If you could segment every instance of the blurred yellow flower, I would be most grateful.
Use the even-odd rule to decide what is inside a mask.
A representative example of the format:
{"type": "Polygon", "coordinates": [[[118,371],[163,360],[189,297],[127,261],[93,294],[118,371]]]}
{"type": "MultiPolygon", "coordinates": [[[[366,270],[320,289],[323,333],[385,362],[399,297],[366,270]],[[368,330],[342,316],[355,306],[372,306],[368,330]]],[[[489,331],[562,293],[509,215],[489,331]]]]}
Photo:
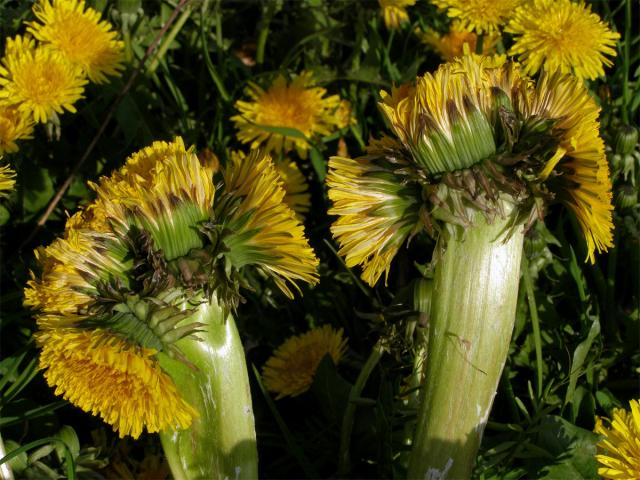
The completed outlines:
{"type": "Polygon", "coordinates": [[[581,2],[577,3],[570,0],[534,0],[519,7],[505,31],[515,35],[514,43],[510,50],[510,55],[516,56],[523,63],[525,72],[531,74],[536,73],[544,66],[547,71],[559,70],[564,73],[572,73],[581,78],[593,79],[604,74],[603,65],[609,66],[613,63],[607,56],[616,56],[615,44],[621,35],[610,30],[597,14],[591,12],[591,8],[581,2]]]}
{"type": "Polygon", "coordinates": [[[103,83],[107,80],[107,76],[119,76],[123,67],[124,51],[124,43],[116,39],[117,33],[113,31],[109,22],[100,19],[100,13],[91,8],[85,8],[85,0],[41,0],[33,6],[34,13],[40,22],[30,22],[28,30],[40,41],[63,54],[70,62],[80,67],[93,83],[103,83]]]}
{"type": "MultiPolygon", "coordinates": [[[[422,43],[432,47],[441,57],[444,61],[449,61],[456,57],[460,57],[467,53],[472,53],[476,51],[477,39],[477,35],[462,28],[459,21],[454,21],[451,25],[448,33],[441,34],[433,30],[422,31],[417,28],[415,32],[422,43]],[[467,51],[464,50],[466,45],[467,51]]],[[[493,52],[499,37],[495,35],[488,35],[483,40],[483,54],[487,55],[493,52]]]]}
{"type": "Polygon", "coordinates": [[[329,354],[336,366],[346,351],[347,339],[343,339],[343,329],[335,330],[328,324],[321,327],[315,328],[302,335],[290,337],[274,351],[273,356],[269,358],[263,367],[263,378],[265,386],[268,390],[277,394],[277,400],[287,396],[297,396],[305,392],[311,387],[317,368],[324,357],[329,354]]]}
{"type": "Polygon", "coordinates": [[[117,336],[102,330],[55,329],[36,333],[37,344],[42,348],[39,367],[45,370],[44,376],[50,386],[55,388],[55,393],[86,411],[99,416],[114,428],[122,439],[126,434],[138,439],[144,428],[151,433],[189,427],[194,417],[198,416],[197,411],[182,399],[173,381],[162,370],[153,356],[158,353],[151,349],[136,348],[117,336]]]}
{"type": "Polygon", "coordinates": [[[81,98],[86,82],[80,69],[67,61],[60,53],[43,46],[34,48],[32,43],[24,41],[19,37],[15,39],[9,39],[5,56],[0,67],[0,106],[15,106],[22,112],[29,112],[36,122],[45,122],[56,113],[62,114],[64,109],[72,112],[76,111],[73,104],[81,98]]]}
{"type": "Polygon", "coordinates": [[[603,436],[597,445],[598,449],[596,459],[600,464],[597,474],[606,479],[629,480],[640,478],[640,406],[638,400],[630,400],[630,411],[618,407],[613,410],[612,420],[597,417],[594,432],[603,436]]]}
{"type": "Polygon", "coordinates": [[[304,176],[295,162],[285,159],[275,163],[275,167],[279,175],[283,182],[283,187],[286,193],[282,201],[298,214],[303,215],[309,211],[311,203],[311,196],[308,190],[308,185],[304,176]]]}
{"type": "Polygon", "coordinates": [[[340,102],[334,114],[336,118],[335,122],[338,129],[342,129],[357,123],[352,108],[351,103],[347,100],[342,99],[340,102]]]}
{"type": "Polygon", "coordinates": [[[253,101],[238,100],[235,105],[240,113],[230,118],[238,130],[238,139],[244,143],[250,143],[252,149],[260,147],[276,154],[285,153],[295,148],[301,157],[305,158],[310,145],[309,139],[315,136],[326,136],[340,128],[344,120],[341,115],[336,115],[336,111],[341,107],[339,95],[326,96],[326,89],[315,86],[311,72],[302,72],[289,83],[281,74],[266,91],[252,81],[245,92],[253,101]],[[272,127],[296,130],[300,133],[281,131],[274,131],[272,127]]]}
{"type": "Polygon", "coordinates": [[[526,0],[431,0],[435,5],[442,9],[446,9],[448,17],[459,19],[461,28],[468,31],[473,31],[479,34],[493,34],[499,31],[512,15],[515,8],[526,0]]]}
{"type": "Polygon", "coordinates": [[[415,5],[416,0],[378,0],[381,9],[381,13],[384,19],[385,24],[388,29],[397,29],[404,23],[408,22],[409,18],[406,7],[415,5]]]}
{"type": "Polygon", "coordinates": [[[8,192],[14,188],[15,182],[15,172],[9,165],[0,166],[0,197],[6,196],[8,192]]]}
{"type": "Polygon", "coordinates": [[[17,152],[19,148],[16,142],[18,140],[32,138],[33,126],[33,121],[31,116],[19,110],[15,107],[4,107],[0,106],[0,154],[17,152]]]}

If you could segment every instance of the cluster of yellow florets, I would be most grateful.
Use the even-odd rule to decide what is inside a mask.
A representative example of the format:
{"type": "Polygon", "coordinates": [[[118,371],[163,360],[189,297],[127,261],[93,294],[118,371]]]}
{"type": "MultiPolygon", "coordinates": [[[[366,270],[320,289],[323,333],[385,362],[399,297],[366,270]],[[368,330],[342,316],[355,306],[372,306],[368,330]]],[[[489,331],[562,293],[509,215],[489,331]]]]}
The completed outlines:
{"type": "Polygon", "coordinates": [[[123,53],[124,43],[116,38],[117,34],[108,22],[101,19],[100,13],[85,5],[84,0],[39,0],[32,9],[37,21],[26,22],[27,34],[7,39],[5,52],[0,65],[0,154],[18,151],[16,141],[31,137],[35,123],[46,123],[65,111],[76,112],[74,104],[82,98],[86,82],[105,83],[108,76],[120,75],[123,65],[123,53]]]}
{"type": "MultiPolygon", "coordinates": [[[[239,113],[231,118],[238,130],[237,138],[241,142],[249,145],[251,149],[263,148],[273,156],[275,166],[286,192],[284,200],[300,217],[310,209],[310,196],[305,176],[291,155],[294,151],[300,159],[306,159],[309,151],[314,146],[314,141],[337,133],[355,123],[350,102],[337,95],[327,95],[327,89],[316,85],[312,72],[304,71],[290,80],[279,74],[266,89],[254,83],[250,83],[245,92],[251,101],[239,100],[234,104],[239,113]]],[[[245,156],[244,152],[233,152],[233,156],[245,156]]]]}
{"type": "Polygon", "coordinates": [[[521,62],[526,73],[533,74],[541,70],[571,73],[580,79],[592,79],[604,75],[603,66],[611,66],[610,56],[615,56],[615,42],[621,36],[613,31],[584,3],[563,0],[431,0],[433,4],[453,20],[449,31],[442,33],[432,30],[424,31],[416,29],[418,38],[446,60],[473,52],[487,54],[507,55],[521,62]]]}

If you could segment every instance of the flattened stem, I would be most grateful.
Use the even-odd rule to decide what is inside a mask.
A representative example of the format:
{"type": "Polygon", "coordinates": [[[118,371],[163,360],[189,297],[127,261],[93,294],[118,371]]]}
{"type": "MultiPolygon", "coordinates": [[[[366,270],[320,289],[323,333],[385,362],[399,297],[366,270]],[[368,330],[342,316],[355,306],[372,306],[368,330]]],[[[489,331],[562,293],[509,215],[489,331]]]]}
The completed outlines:
{"type": "Polygon", "coordinates": [[[189,337],[179,340],[176,345],[197,370],[192,369],[184,363],[166,357],[161,360],[162,368],[172,377],[184,399],[200,413],[189,429],[163,432],[161,436],[162,445],[175,480],[189,479],[258,479],[256,437],[249,382],[244,352],[232,314],[225,318],[221,307],[214,302],[202,304],[192,318],[186,321],[203,323],[204,327],[196,335],[199,340],[189,337]]]}
{"type": "Polygon", "coordinates": [[[497,219],[489,226],[481,215],[477,215],[475,226],[466,230],[464,238],[449,238],[443,255],[436,266],[430,322],[426,371],[416,431],[409,463],[408,477],[424,479],[464,479],[470,477],[507,355],[515,318],[524,229],[520,226],[511,231],[511,236],[507,239],[509,220],[497,219]]]}

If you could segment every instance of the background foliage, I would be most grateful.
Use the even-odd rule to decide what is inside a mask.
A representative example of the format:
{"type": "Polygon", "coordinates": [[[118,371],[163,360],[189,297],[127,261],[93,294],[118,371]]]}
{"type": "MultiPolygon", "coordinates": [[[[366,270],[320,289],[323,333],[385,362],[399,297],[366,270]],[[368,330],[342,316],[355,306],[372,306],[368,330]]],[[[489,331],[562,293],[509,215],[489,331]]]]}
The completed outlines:
{"type": "MultiPolygon", "coordinates": [[[[371,478],[403,477],[406,466],[407,438],[415,417],[407,378],[411,371],[413,329],[423,319],[412,308],[413,280],[426,273],[433,246],[429,241],[414,242],[400,254],[387,286],[367,287],[339,259],[329,231],[328,201],[323,183],[329,157],[343,140],[352,156],[360,154],[367,139],[386,130],[376,107],[378,92],[435,69],[441,60],[412,34],[415,26],[439,28],[447,20],[424,0],[410,9],[410,26],[389,32],[384,26],[377,1],[333,0],[189,1],[160,40],[159,48],[145,63],[126,94],[120,93],[177,5],[174,0],[97,0],[88,2],[114,24],[126,44],[127,68],[121,78],[88,88],[76,115],[64,114],[59,125],[37,126],[34,140],[20,143],[20,152],[6,157],[17,170],[17,190],[0,204],[1,285],[0,290],[0,427],[8,451],[21,447],[12,464],[18,476],[33,478],[163,478],[169,475],[157,437],[148,435],[136,442],[118,439],[106,425],[55,396],[38,372],[31,313],[22,307],[22,292],[34,263],[33,249],[59,236],[67,216],[92,197],[85,183],[120,166],[128,154],[156,140],[181,135],[187,145],[209,148],[225,161],[229,149],[239,147],[230,117],[249,80],[265,85],[280,72],[312,71],[321,86],[351,101],[357,121],[341,139],[339,133],[316,142],[307,160],[296,159],[309,182],[313,205],[305,226],[321,262],[321,283],[305,290],[303,296],[290,303],[269,283],[247,294],[238,316],[249,364],[260,369],[274,348],[290,335],[327,322],[342,328],[349,339],[349,354],[340,366],[322,362],[312,390],[298,397],[274,401],[261,387],[259,375],[251,375],[262,477],[271,478],[367,477],[371,478]],[[60,187],[73,172],[72,184],[41,229],[36,224],[60,187]],[[77,163],[94,139],[97,145],[76,173],[77,163]],[[341,439],[351,427],[352,439],[348,458],[341,439]],[[102,135],[94,138],[113,108],[102,135]],[[358,379],[361,390],[354,395],[351,388],[358,379]]],[[[583,262],[586,250],[577,226],[568,215],[556,210],[528,234],[515,333],[475,472],[477,478],[596,478],[594,419],[638,396],[639,342],[640,207],[636,204],[615,209],[615,248],[592,265],[583,262]]],[[[640,33],[633,29],[627,69],[620,53],[606,77],[590,83],[602,107],[602,134],[611,146],[621,125],[623,74],[629,70],[631,94],[627,107],[631,124],[639,118],[640,33]]],[[[0,38],[16,35],[30,16],[31,1],[0,0],[0,38]]],[[[626,1],[595,1],[592,8],[623,33],[626,1]]],[[[631,180],[622,178],[622,160],[609,146],[614,178],[614,199],[631,180]]],[[[632,161],[636,178],[640,175],[637,145],[632,161]]],[[[638,3],[632,2],[636,28],[638,3]]]]}

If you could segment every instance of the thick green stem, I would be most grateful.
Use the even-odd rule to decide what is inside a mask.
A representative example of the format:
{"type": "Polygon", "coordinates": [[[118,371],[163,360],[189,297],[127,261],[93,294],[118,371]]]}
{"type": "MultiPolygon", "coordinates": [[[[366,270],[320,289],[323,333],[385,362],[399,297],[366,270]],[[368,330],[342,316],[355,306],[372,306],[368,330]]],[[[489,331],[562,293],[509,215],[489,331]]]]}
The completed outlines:
{"type": "Polygon", "coordinates": [[[476,225],[466,230],[463,237],[451,236],[436,266],[428,338],[428,349],[425,378],[414,444],[409,464],[408,478],[447,479],[464,479],[470,476],[508,351],[513,328],[517,301],[523,234],[521,227],[511,228],[509,220],[497,220],[489,226],[479,214],[476,225]]]}
{"type": "Polygon", "coordinates": [[[189,429],[162,433],[160,438],[175,480],[200,478],[213,479],[257,479],[257,453],[254,420],[244,351],[232,315],[225,317],[220,306],[213,302],[202,304],[190,320],[204,324],[198,335],[199,340],[185,338],[176,343],[191,365],[167,358],[161,359],[162,368],[171,375],[182,395],[200,414],[189,429]]]}
{"type": "MultiPolygon", "coordinates": [[[[0,480],[14,480],[14,476],[9,462],[5,462],[0,465],[0,480]]],[[[4,458],[7,454],[3,440],[0,433],[0,458],[4,458]]]]}

